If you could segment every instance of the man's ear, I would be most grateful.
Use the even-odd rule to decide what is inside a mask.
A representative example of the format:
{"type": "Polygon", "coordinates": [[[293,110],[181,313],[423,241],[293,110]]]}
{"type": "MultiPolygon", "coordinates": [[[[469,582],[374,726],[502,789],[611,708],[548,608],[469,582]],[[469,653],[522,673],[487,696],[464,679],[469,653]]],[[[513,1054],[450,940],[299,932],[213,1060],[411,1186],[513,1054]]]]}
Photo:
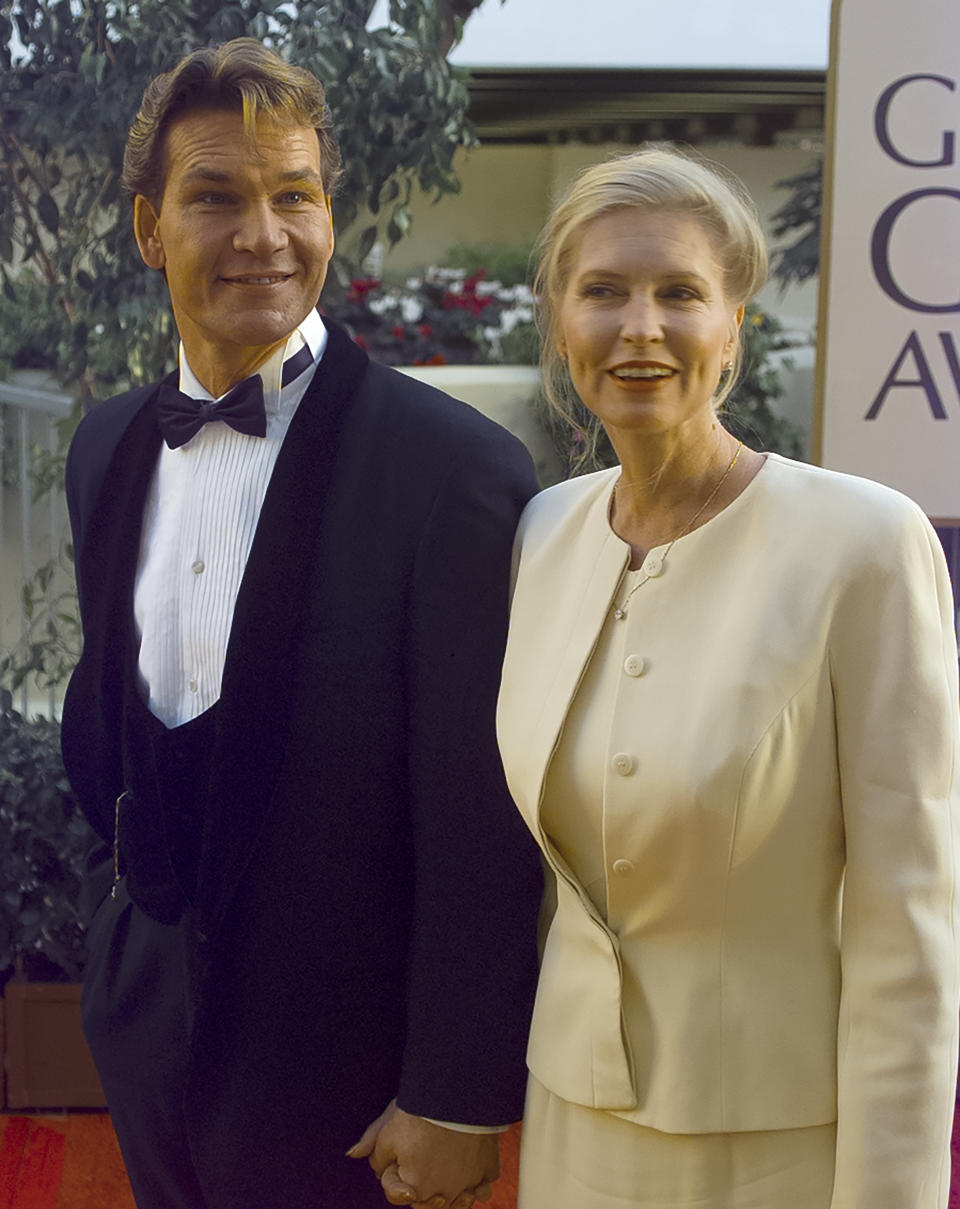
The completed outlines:
{"type": "Polygon", "coordinates": [[[133,200],[134,214],[134,233],[142,259],[149,267],[160,270],[165,267],[165,256],[159,233],[159,217],[152,203],[143,194],[136,194],[133,200]]]}

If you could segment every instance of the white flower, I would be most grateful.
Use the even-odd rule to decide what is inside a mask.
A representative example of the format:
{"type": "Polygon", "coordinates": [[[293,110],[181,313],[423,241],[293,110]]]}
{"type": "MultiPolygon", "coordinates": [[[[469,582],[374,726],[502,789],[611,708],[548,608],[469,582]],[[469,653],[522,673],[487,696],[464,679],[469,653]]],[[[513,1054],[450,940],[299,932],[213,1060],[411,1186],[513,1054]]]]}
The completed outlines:
{"type": "Polygon", "coordinates": [[[531,323],[533,317],[531,308],[519,306],[503,310],[500,315],[500,323],[503,334],[507,334],[520,324],[531,323]]]}
{"type": "Polygon", "coordinates": [[[405,323],[418,323],[423,314],[423,306],[419,299],[412,297],[404,297],[400,304],[402,317],[405,323]]]}

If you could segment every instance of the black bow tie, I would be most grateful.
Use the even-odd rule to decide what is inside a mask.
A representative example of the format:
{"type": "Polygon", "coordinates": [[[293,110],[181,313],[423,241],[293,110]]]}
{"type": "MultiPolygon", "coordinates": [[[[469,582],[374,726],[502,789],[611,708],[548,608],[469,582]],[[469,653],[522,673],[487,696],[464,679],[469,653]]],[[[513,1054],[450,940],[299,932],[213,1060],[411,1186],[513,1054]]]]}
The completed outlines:
{"type": "Polygon", "coordinates": [[[209,421],[222,421],[241,433],[262,438],[266,436],[266,419],[262,378],[258,375],[254,375],[238,383],[218,403],[205,399],[196,399],[171,386],[161,387],[157,397],[157,415],[161,432],[166,443],[172,450],[185,444],[209,421]]]}

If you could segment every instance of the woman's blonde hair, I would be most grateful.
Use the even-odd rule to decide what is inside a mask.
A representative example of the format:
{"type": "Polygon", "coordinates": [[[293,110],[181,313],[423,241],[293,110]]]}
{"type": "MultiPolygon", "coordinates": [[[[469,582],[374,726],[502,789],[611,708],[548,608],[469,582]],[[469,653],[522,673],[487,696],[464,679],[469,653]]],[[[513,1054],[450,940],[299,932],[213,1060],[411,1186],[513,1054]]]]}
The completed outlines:
{"type": "MultiPolygon", "coordinates": [[[[585,225],[614,209],[638,207],[688,215],[700,222],[707,233],[722,272],[726,299],[735,309],[750,300],[766,281],[768,266],[766,245],[756,208],[740,179],[726,169],[667,144],[651,144],[585,169],[553,211],[537,242],[534,290],[537,297],[537,324],[541,339],[542,386],[549,404],[577,430],[584,429],[574,410],[577,399],[566,365],[559,351],[559,311],[585,225]]],[[[742,339],[738,339],[733,369],[723,377],[714,404],[720,408],[736,382],[742,362],[742,339]]],[[[588,461],[594,454],[599,424],[586,434],[580,462],[588,461]]]]}

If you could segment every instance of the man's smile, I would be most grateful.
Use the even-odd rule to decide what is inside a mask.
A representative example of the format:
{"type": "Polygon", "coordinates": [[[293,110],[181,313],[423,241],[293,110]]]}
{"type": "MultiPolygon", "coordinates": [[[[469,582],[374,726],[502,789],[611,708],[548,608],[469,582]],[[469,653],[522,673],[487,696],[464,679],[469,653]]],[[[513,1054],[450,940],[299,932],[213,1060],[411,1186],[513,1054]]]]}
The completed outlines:
{"type": "Polygon", "coordinates": [[[293,273],[281,273],[283,274],[260,275],[226,276],[220,279],[230,284],[266,286],[282,283],[292,277],[293,273]]]}

